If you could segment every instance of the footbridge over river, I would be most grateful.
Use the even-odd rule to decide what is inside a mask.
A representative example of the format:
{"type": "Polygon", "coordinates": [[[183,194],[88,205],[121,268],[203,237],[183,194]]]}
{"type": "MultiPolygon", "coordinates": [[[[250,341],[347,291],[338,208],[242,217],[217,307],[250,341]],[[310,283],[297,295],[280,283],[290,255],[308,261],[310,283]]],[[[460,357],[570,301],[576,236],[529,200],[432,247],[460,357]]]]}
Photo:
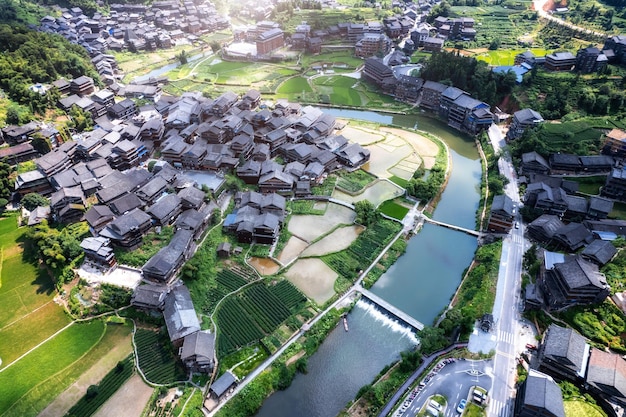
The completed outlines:
{"type": "Polygon", "coordinates": [[[424,328],[424,324],[405,313],[392,305],[373,293],[359,286],[355,287],[355,291],[360,293],[366,298],[386,312],[392,316],[400,320],[411,327],[417,330],[421,330],[424,328]]]}
{"type": "Polygon", "coordinates": [[[477,237],[481,237],[481,233],[477,231],[446,223],[438,221],[422,215],[422,217],[426,222],[458,231],[477,237]]]}

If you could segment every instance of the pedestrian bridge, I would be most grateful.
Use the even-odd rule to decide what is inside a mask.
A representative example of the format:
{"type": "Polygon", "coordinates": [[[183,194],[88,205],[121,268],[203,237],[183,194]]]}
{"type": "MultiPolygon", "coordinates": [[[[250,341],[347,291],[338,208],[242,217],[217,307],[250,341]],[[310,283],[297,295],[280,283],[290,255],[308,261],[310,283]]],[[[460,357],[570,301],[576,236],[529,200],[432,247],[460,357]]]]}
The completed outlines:
{"type": "Polygon", "coordinates": [[[414,329],[418,330],[422,330],[424,328],[424,324],[405,313],[387,302],[378,296],[371,292],[359,286],[355,290],[360,293],[366,298],[386,312],[395,318],[396,318],[408,325],[414,329]]]}
{"type": "Polygon", "coordinates": [[[481,233],[475,230],[473,230],[454,225],[442,222],[432,219],[426,216],[422,216],[422,217],[426,222],[444,227],[454,230],[463,232],[470,235],[477,237],[481,237],[481,233]]]}

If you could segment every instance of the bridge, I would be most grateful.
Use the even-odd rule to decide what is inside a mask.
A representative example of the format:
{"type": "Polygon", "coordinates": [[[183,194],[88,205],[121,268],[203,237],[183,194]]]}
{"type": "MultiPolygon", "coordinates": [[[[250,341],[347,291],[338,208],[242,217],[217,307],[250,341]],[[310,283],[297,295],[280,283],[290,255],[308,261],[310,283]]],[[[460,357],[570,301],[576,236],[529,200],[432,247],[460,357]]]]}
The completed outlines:
{"type": "Polygon", "coordinates": [[[388,313],[392,316],[400,320],[416,330],[421,330],[424,328],[424,324],[405,313],[387,302],[378,296],[371,292],[359,286],[355,288],[355,291],[359,292],[366,298],[378,306],[383,310],[388,313]]]}
{"type": "Polygon", "coordinates": [[[432,219],[426,216],[422,216],[422,217],[426,222],[458,231],[477,237],[481,237],[481,233],[475,230],[473,230],[454,225],[442,222],[432,219]]]}

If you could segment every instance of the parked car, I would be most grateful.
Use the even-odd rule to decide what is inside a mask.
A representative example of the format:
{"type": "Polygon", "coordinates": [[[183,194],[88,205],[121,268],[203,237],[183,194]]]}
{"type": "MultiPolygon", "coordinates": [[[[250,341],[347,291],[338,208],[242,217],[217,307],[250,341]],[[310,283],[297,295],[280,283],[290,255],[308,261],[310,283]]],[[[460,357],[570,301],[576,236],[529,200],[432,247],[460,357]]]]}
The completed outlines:
{"type": "Polygon", "coordinates": [[[538,347],[529,343],[527,343],[526,346],[527,349],[530,350],[536,350],[537,348],[538,347]]]}
{"type": "Polygon", "coordinates": [[[457,407],[456,411],[460,414],[462,414],[466,406],[467,400],[465,399],[461,399],[457,407]]]}

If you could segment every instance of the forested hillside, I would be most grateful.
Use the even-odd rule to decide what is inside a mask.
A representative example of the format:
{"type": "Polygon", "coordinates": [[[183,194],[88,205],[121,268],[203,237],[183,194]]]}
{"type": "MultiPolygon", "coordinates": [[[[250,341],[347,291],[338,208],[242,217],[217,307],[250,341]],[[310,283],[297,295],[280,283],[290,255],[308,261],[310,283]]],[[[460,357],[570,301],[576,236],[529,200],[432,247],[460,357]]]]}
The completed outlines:
{"type": "Polygon", "coordinates": [[[3,50],[0,56],[0,87],[12,101],[29,106],[35,112],[43,112],[46,108],[55,104],[54,94],[41,95],[28,89],[30,85],[38,83],[49,83],[61,77],[73,78],[85,75],[92,77],[97,83],[98,77],[84,48],[70,43],[62,37],[33,31],[22,26],[6,24],[0,24],[0,44],[3,50]]]}

